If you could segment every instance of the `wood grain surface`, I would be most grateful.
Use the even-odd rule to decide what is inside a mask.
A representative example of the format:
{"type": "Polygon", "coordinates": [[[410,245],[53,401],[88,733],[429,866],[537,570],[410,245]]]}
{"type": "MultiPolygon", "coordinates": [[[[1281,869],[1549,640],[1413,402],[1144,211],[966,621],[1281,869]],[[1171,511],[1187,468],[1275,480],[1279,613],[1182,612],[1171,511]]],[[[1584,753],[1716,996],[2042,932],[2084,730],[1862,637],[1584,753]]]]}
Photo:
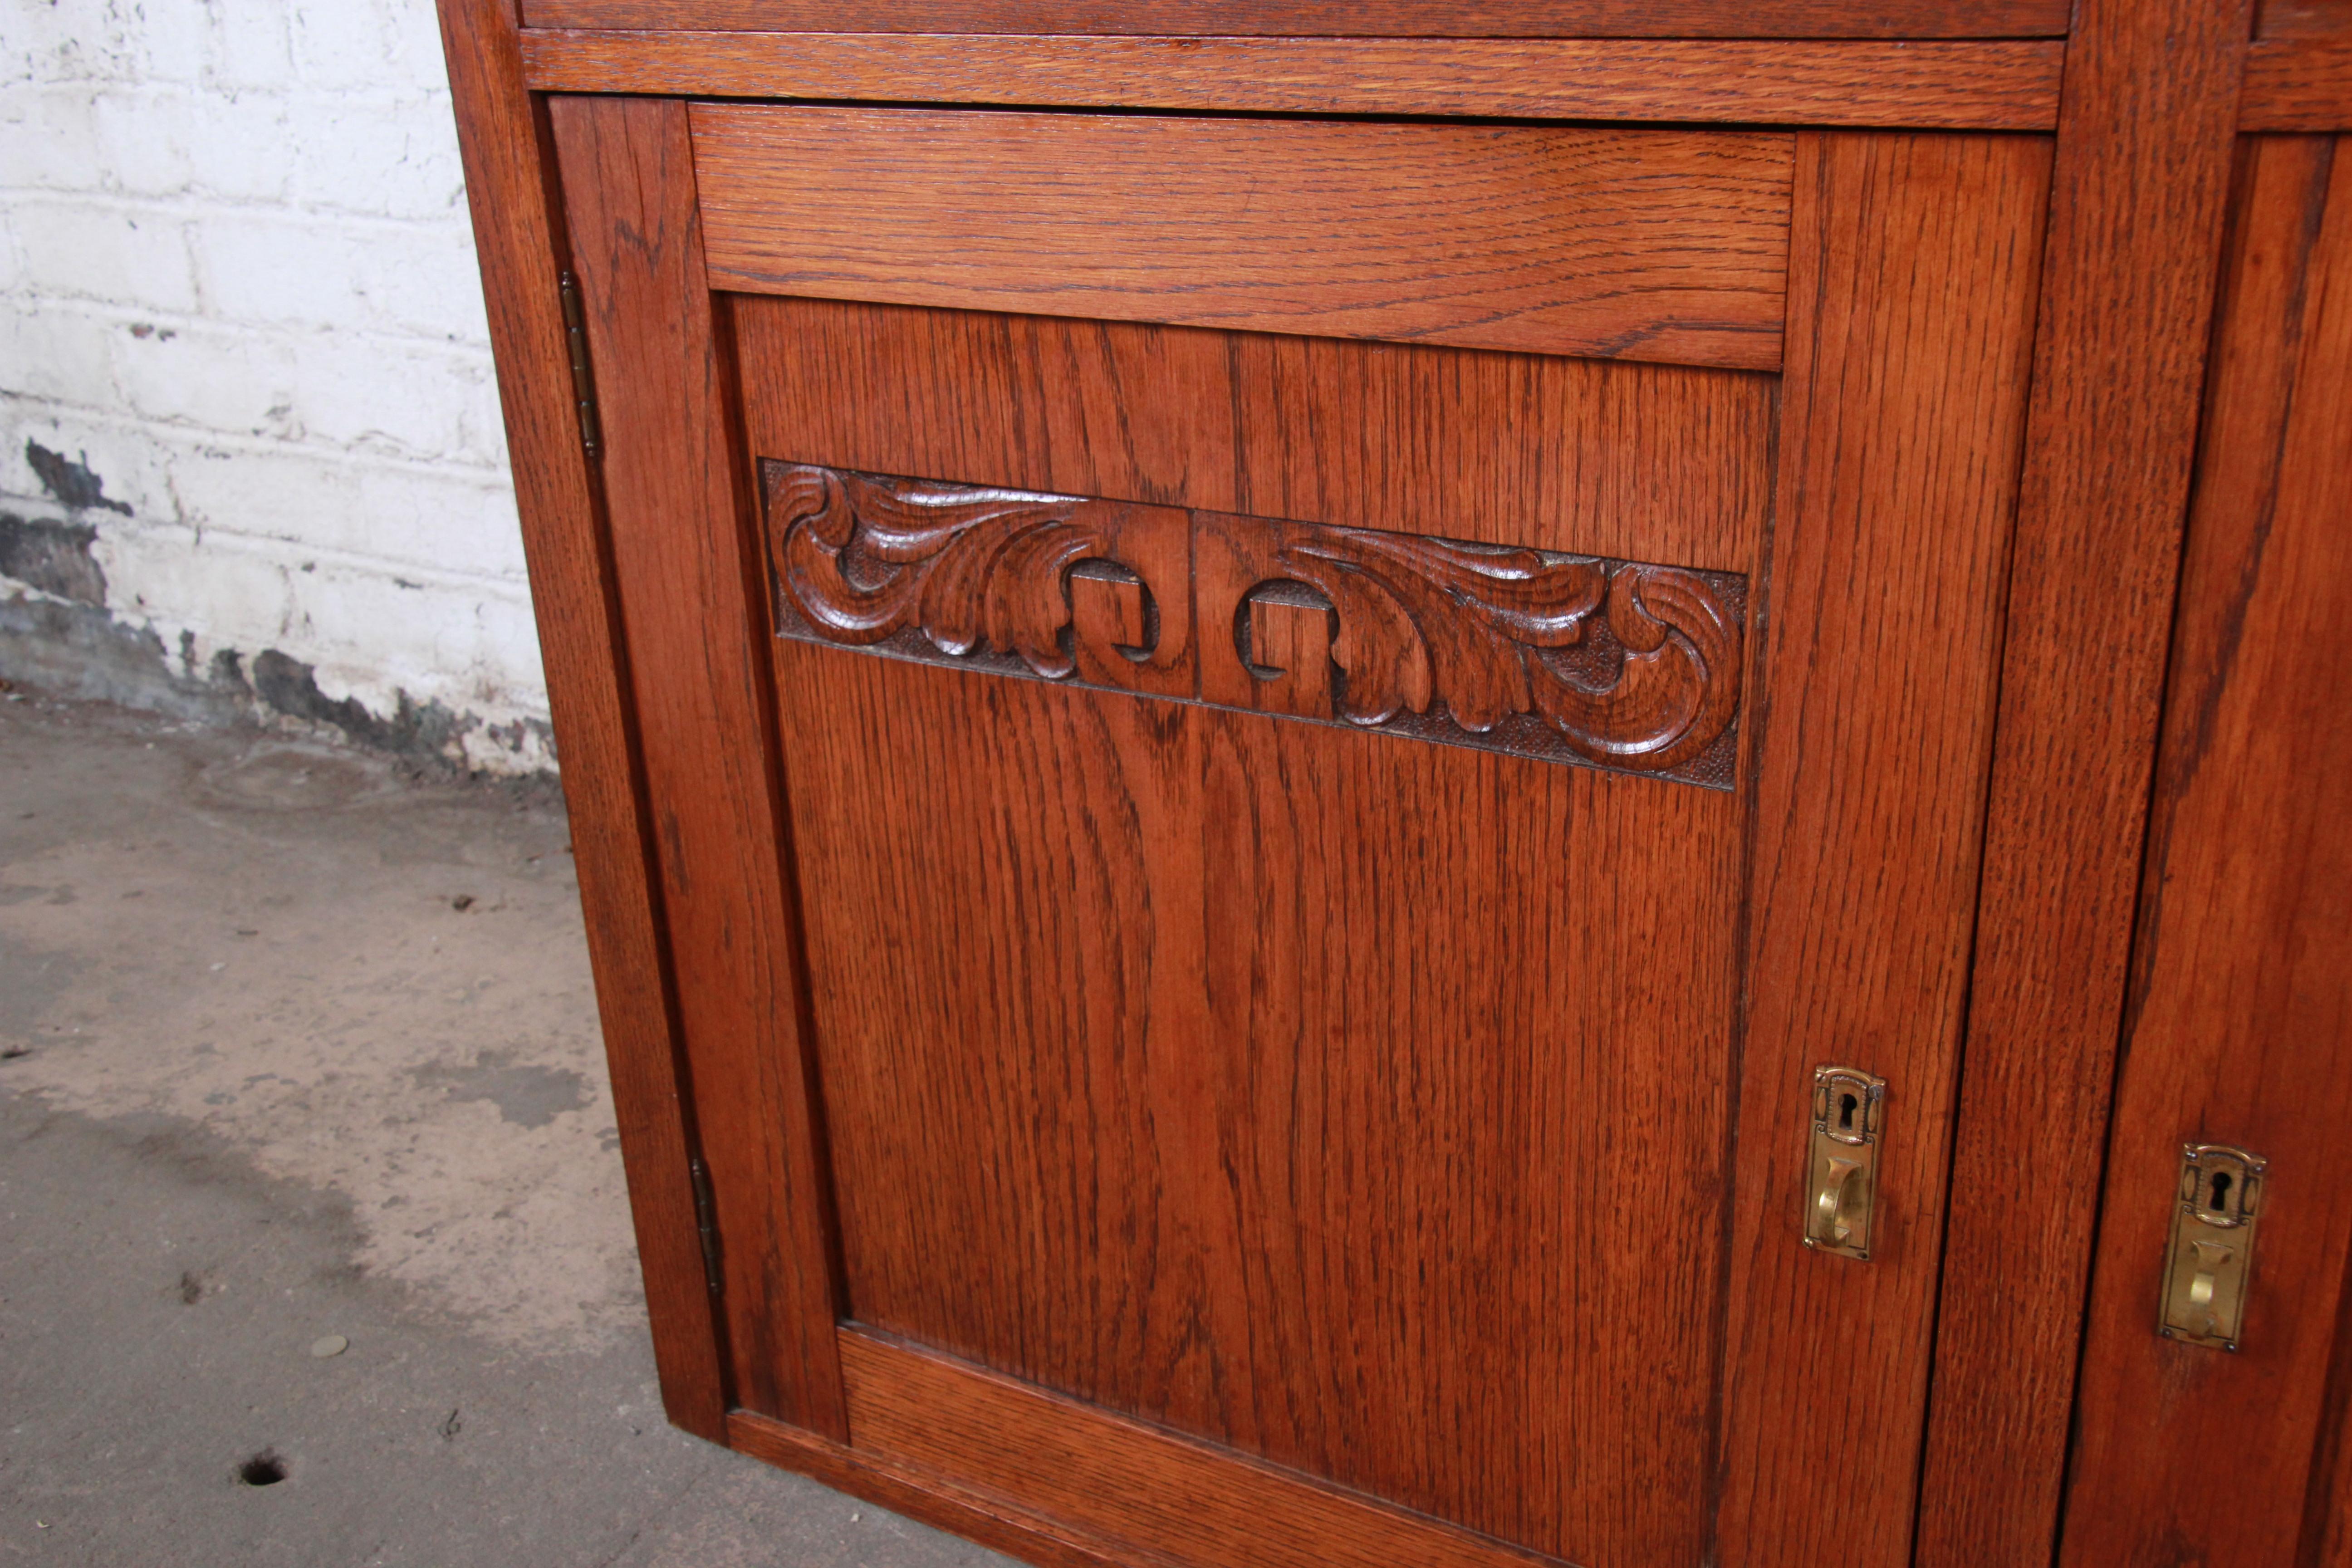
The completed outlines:
{"type": "Polygon", "coordinates": [[[1042,1568],[1184,1568],[1163,1553],[1049,1516],[1015,1500],[972,1487],[926,1466],[869,1448],[862,1450],[756,1413],[735,1409],[726,1415],[726,1445],[772,1466],[808,1476],[833,1489],[1042,1568]]]}
{"type": "MultiPolygon", "coordinates": [[[[863,1318],[1058,1388],[1506,1532],[1576,1542],[1583,1560],[1695,1552],[1717,1327],[1709,1310],[1658,1308],[1715,1289],[1738,809],[1730,797],[1517,761],[779,644],[777,654],[840,1173],[852,1308],[863,1318]],[[1558,1211],[1577,1169],[1635,1171],[1645,1211],[1678,1236],[1664,1273],[1588,1239],[1599,1219],[1558,1211]],[[1564,1341],[1556,1327],[1583,1289],[1589,1326],[1564,1341]],[[1637,1125],[1579,1108],[1643,1104],[1637,1125]],[[1634,853],[1639,876],[1597,870],[1634,853]]],[[[1546,497],[1545,547],[1685,530],[1745,566],[1770,474],[1769,382],[1744,374],[798,301],[740,301],[750,439],[761,455],[827,453],[877,468],[1192,506],[1244,498],[1339,517],[1510,528],[1517,497],[1546,497]]]]}
{"type": "Polygon", "coordinates": [[[2063,46],[2054,42],[1911,43],[1688,40],[1063,37],[1014,38],[982,34],[694,33],[537,30],[524,36],[530,80],[541,90],[809,98],[1322,114],[1433,115],[2032,130],[2054,125],[2063,46]]]}
{"type": "Polygon", "coordinates": [[[2083,1411],[2063,1536],[2065,1564],[2120,1568],[2201,1561],[2265,1568],[2305,1565],[2329,1527],[2331,1475],[2311,1473],[2315,1447],[2344,1413],[2328,1409],[2352,1224],[2352,733],[2341,704],[2352,679],[2352,149],[2327,139],[2261,139],[2247,148],[2183,572],[2131,998],[2080,1393],[2083,1411]],[[2238,1354],[2162,1340],[2154,1329],[2182,1143],[2230,1142],[2268,1159],[2251,1292],[2238,1354]]]}
{"type": "MultiPolygon", "coordinates": [[[[1990,0],[1960,7],[1943,0],[1759,0],[1734,6],[1713,0],[525,0],[525,16],[531,26],[773,30],[1241,35],[1334,32],[1369,36],[1843,37],[1934,38],[2063,36],[2068,26],[2064,0],[1990,0]]],[[[2326,5],[2329,0],[2273,0],[2273,5],[2326,5]]]]}
{"type": "Polygon", "coordinates": [[[1756,368],[1778,365],[1786,257],[1789,138],[1770,134],[1172,119],[696,104],[694,156],[713,287],[766,292],[1756,368]]]}
{"type": "Polygon", "coordinates": [[[1746,373],[1034,317],[746,296],[734,300],[750,444],[761,457],[869,471],[1294,519],[1745,574],[1753,569],[1770,508],[1775,383],[1746,373]]]}
{"type": "Polygon", "coordinates": [[[1918,1553],[1922,1568],[2046,1563],[2056,1524],[2101,1163],[2164,665],[2237,111],[2237,90],[2251,20],[2246,5],[2188,0],[2085,0],[2070,51],[2035,354],[2034,388],[2012,568],[1963,1089],[1955,1140],[1946,1278],[1977,1286],[1948,1292],[1940,1317],[1918,1553]],[[2077,1195],[2043,1211],[2032,1247],[2017,1245],[2017,1173],[2032,1172],[2038,1190],[2077,1195]]]}
{"type": "Polygon", "coordinates": [[[2247,52],[2239,129],[2251,132],[2327,132],[2352,130],[2352,36],[2307,38],[2296,37],[2257,41],[2247,52]]]}
{"type": "Polygon", "coordinates": [[[2263,38],[2352,38],[2352,0],[2261,0],[2257,35],[2263,38]]]}
{"type": "Polygon", "coordinates": [[[747,462],[732,444],[731,382],[711,297],[704,287],[685,105],[658,100],[557,99],[551,110],[599,384],[605,496],[645,754],[645,790],[656,826],[681,1023],[719,1224],[733,1403],[838,1437],[845,1431],[833,1336],[835,1298],[820,1124],[803,1039],[796,920],[786,897],[791,866],[781,835],[766,662],[760,653],[766,620],[747,462]]]}
{"type": "Polygon", "coordinates": [[[781,643],[777,645],[815,991],[855,1315],[1041,1384],[1577,1560],[1670,1561],[1696,1552],[1707,1441],[1738,848],[1733,797],[1458,750],[781,643]],[[1609,1246],[1612,1215],[1576,1195],[1601,1170],[1639,1206],[1657,1253],[1609,1246]],[[1600,899],[1554,870],[1633,855],[1643,868],[1600,899]],[[1412,824],[1412,802],[1444,802],[1444,830],[1412,824]],[[1593,1107],[1649,1107],[1636,1126],[1593,1107]]]}
{"type": "Polygon", "coordinates": [[[850,1326],[842,1331],[842,1357],[850,1394],[853,1429],[861,1446],[971,1478],[982,1489],[1035,1500],[1057,1515],[1111,1535],[1153,1542],[1198,1568],[1540,1568],[1549,1561],[1268,1466],[1238,1463],[1216,1450],[989,1373],[984,1369],[850,1326]]]}
{"type": "Polygon", "coordinates": [[[2339,1293],[2339,1313],[2335,1355],[2321,1415],[2323,1430],[2309,1473],[2304,1524],[2305,1560],[2315,1568],[2352,1568],[2352,1270],[2348,1270],[2339,1293]]]}
{"type": "Polygon", "coordinates": [[[1719,1563],[1759,1567],[1831,1562],[1855,1568],[1907,1563],[1938,1274],[1948,1118],[1955,1091],[2000,632],[2000,585],[2013,512],[2050,153],[2046,142],[2014,139],[1823,134],[1801,138],[1780,482],[1753,740],[1747,1030],[1738,1096],[1738,1185],[1733,1212],[1719,1563]],[[1812,1069],[1834,1062],[1888,1079],[1870,1259],[1860,1263],[1801,1246],[1812,1069]]]}
{"type": "Polygon", "coordinates": [[[596,480],[582,448],[557,279],[566,249],[551,153],[522,78],[513,17],[506,0],[442,0],[440,18],[551,714],[563,759],[562,780],[663,1402],[672,1422],[709,1438],[721,1436],[727,1398],[719,1338],[696,1237],[688,1162],[695,1137],[669,1004],[660,898],[644,802],[625,654],[596,480]]]}

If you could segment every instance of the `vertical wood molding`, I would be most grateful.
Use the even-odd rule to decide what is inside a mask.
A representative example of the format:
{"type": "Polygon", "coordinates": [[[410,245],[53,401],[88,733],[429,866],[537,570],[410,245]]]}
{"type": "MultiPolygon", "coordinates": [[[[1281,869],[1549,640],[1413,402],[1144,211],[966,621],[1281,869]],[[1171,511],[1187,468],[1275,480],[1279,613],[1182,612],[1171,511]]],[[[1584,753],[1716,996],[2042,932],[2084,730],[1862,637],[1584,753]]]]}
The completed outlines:
{"type": "Polygon", "coordinates": [[[2331,140],[2265,138],[2247,149],[2186,557],[2129,1005],[2128,1048],[2119,1082],[2080,1393],[2083,1409],[2062,1536],[2065,1563],[2087,1567],[2198,1561],[2260,1568],[2309,1563],[2327,1528],[2329,1388],[2352,1216],[2352,732],[2342,710],[2352,671],[2352,157],[2331,140]],[[2244,1333],[2234,1355],[2158,1337],[2153,1321],[2182,1143],[2239,1144],[2268,1160],[2244,1333]]]}
{"type": "Polygon", "coordinates": [[[2022,492],[2012,569],[1964,1080],[1954,1148],[1945,1301],[1938,1325],[1917,1561],[1925,1568],[2046,1563],[2056,1525],[2164,668],[2247,39],[2250,0],[2080,0],[2067,55],[2022,492]],[[2019,1194],[2028,1173],[2036,1204],[2031,1245],[2020,1242],[2019,1194]]]}
{"type": "Polygon", "coordinates": [[[2000,584],[2014,510],[2049,158],[2041,140],[1811,133],[1800,139],[1779,479],[1755,722],[1747,1037],[1741,1057],[1717,1563],[1755,1568],[1805,1563],[1891,1568],[1908,1562],[1945,1190],[1945,1121],[1954,1092],[2000,644],[2000,584]],[[1888,1079],[1871,1260],[1856,1263],[1801,1245],[1812,1069],[1835,1062],[1888,1079]]]}
{"type": "Polygon", "coordinates": [[[685,1093],[664,968],[659,899],[636,790],[636,733],[625,686],[627,668],[595,483],[582,449],[553,259],[563,252],[552,166],[522,70],[514,16],[507,0],[440,0],[440,17],[551,710],[562,757],[562,776],[661,1388],[670,1420],[698,1436],[723,1440],[726,1403],[719,1340],[696,1236],[685,1093]]]}
{"type": "Polygon", "coordinates": [[[802,944],[791,900],[765,650],[767,617],[748,460],[738,449],[726,335],[707,282],[685,103],[675,100],[558,98],[550,104],[593,360],[597,364],[605,493],[684,1033],[719,1236],[734,1403],[839,1439],[846,1435],[835,1327],[837,1314],[827,1182],[796,966],[802,944]]]}

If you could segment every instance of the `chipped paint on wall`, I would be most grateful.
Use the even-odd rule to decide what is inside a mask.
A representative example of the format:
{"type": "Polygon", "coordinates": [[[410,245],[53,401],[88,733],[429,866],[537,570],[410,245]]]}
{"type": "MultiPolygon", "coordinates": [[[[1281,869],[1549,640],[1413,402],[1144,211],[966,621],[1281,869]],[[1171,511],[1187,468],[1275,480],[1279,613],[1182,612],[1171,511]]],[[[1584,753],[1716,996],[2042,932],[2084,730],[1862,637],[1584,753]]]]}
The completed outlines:
{"type": "MultiPolygon", "coordinates": [[[[101,552],[102,529],[88,520],[92,510],[121,510],[105,497],[103,480],[87,464],[28,441],[26,458],[49,487],[55,512],[46,515],[0,510],[0,677],[26,681],[64,696],[116,702],[207,722],[264,722],[293,732],[321,734],[394,754],[412,763],[447,770],[509,774],[551,771],[555,764],[551,735],[545,719],[529,711],[493,715],[454,709],[437,697],[420,700],[398,685],[373,704],[355,694],[331,695],[320,686],[319,667],[272,646],[248,653],[183,625],[167,646],[161,616],[119,615],[101,552]]],[[[143,612],[145,595],[131,595],[143,612]]]]}
{"type": "Polygon", "coordinates": [[[154,7],[116,0],[52,0],[16,11],[0,41],[0,676],[202,718],[261,718],[481,771],[546,770],[546,702],[432,0],[154,7]]]}

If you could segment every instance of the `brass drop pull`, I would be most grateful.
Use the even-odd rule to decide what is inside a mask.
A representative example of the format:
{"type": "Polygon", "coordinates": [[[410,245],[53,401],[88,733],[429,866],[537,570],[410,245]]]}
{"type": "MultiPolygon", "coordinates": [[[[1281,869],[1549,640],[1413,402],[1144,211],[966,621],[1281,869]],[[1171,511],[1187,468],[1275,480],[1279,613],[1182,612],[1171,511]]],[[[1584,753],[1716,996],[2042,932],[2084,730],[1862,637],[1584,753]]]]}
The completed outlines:
{"type": "Polygon", "coordinates": [[[1857,1184],[1855,1178],[1864,1169],[1861,1160],[1832,1154],[1827,1160],[1824,1183],[1816,1201],[1816,1231],[1841,1244],[1851,1237],[1854,1222],[1850,1205],[1857,1184]]]}
{"type": "Polygon", "coordinates": [[[2165,1338],[2234,1352],[2238,1349],[2266,1162],[2242,1150],[2221,1145],[2185,1144],[2176,1199],[2159,1330],[2165,1338]]]}
{"type": "Polygon", "coordinates": [[[1808,1247],[1857,1259],[1869,1258],[1881,1112],[1885,1086],[1883,1079],[1856,1068],[1825,1065],[1815,1071],[1810,1159],[1811,1205],[1808,1211],[1804,1240],[1808,1247]]]}

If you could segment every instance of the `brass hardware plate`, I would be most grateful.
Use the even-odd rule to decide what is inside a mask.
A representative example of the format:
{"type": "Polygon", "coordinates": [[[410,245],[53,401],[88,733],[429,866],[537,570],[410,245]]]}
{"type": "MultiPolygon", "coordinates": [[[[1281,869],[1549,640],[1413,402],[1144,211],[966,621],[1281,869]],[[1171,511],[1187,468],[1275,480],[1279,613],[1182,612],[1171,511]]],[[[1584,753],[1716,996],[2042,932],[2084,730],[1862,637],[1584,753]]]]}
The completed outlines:
{"type": "Polygon", "coordinates": [[[2239,1344],[2266,1162],[2240,1149],[2214,1144],[2184,1144],[2167,1263],[2159,1331],[2166,1338],[2236,1352],[2239,1344]]]}
{"type": "Polygon", "coordinates": [[[1852,1067],[1826,1066],[1815,1069],[1804,1243],[1810,1247],[1864,1261],[1870,1257],[1875,1176],[1885,1084],[1882,1079],[1852,1067]]]}

